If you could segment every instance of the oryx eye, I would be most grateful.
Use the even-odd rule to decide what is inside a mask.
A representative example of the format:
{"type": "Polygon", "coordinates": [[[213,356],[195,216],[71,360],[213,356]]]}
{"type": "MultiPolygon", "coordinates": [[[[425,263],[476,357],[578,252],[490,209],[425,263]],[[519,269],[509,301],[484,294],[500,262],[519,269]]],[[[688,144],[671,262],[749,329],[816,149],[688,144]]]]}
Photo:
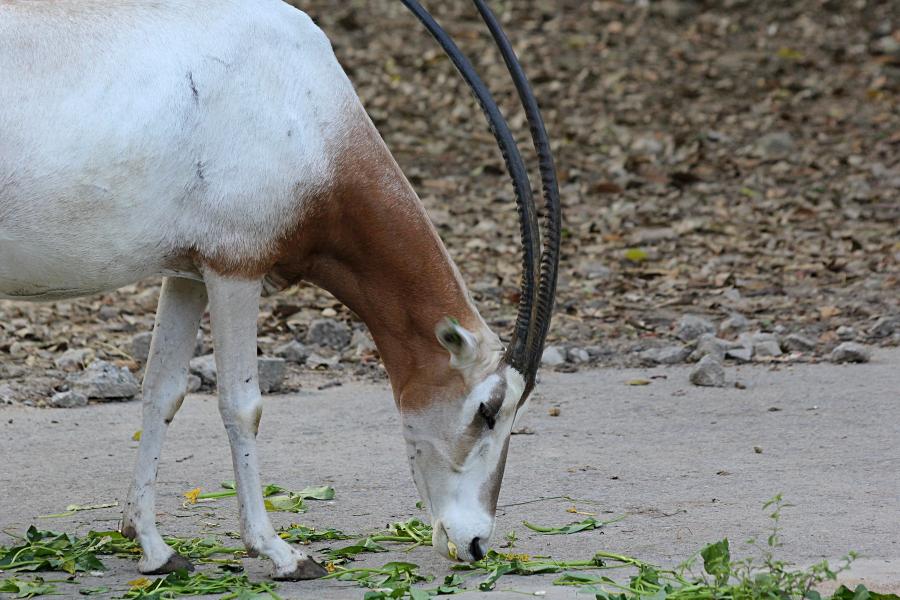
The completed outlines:
{"type": "Polygon", "coordinates": [[[481,403],[478,410],[479,414],[485,421],[489,429],[493,429],[495,425],[496,421],[496,415],[494,411],[484,403],[481,403]]]}

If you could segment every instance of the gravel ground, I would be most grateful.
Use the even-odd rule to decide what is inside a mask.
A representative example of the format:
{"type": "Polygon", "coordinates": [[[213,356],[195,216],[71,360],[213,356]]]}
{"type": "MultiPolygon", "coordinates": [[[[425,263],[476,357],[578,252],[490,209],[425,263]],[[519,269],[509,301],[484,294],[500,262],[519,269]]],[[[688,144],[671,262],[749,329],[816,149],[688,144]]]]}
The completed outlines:
{"type": "MultiPolygon", "coordinates": [[[[497,547],[511,530],[517,533],[515,551],[570,560],[589,558],[598,549],[632,555],[651,562],[673,566],[707,543],[728,537],[737,556],[748,554],[744,540],[768,532],[762,503],[780,491],[795,507],[783,511],[784,558],[805,565],[856,550],[864,556],[846,582],[862,580],[873,589],[900,592],[900,425],[895,414],[900,383],[900,350],[879,350],[868,365],[789,365],[776,368],[753,365],[728,369],[728,378],[742,382],[746,388],[700,388],[688,384],[689,367],[588,370],[574,374],[546,373],[520,426],[533,433],[514,436],[493,543],[497,547]],[[522,526],[523,520],[556,526],[584,518],[566,512],[572,506],[605,517],[626,516],[603,530],[566,536],[539,536],[522,526]],[[637,379],[647,379],[648,386],[627,385],[637,379]]],[[[385,384],[348,383],[339,388],[267,397],[259,440],[264,479],[291,489],[327,484],[337,489],[335,502],[313,502],[305,515],[271,514],[277,526],[295,522],[356,532],[378,531],[388,523],[419,515],[390,392],[385,384]]],[[[81,512],[63,519],[36,519],[38,515],[61,512],[68,504],[106,503],[124,498],[137,444],[130,439],[139,422],[139,402],[129,402],[66,410],[0,406],[0,490],[0,531],[22,531],[31,524],[80,534],[117,527],[120,508],[81,512]]],[[[198,486],[211,491],[232,475],[227,443],[213,396],[190,396],[173,424],[160,466],[158,517],[163,534],[223,536],[238,527],[232,498],[183,509],[181,493],[198,486]]],[[[303,582],[281,586],[286,598],[361,599],[363,591],[338,582],[303,582]]],[[[486,599],[518,598],[512,591],[547,591],[547,598],[575,598],[574,590],[553,588],[552,577],[509,577],[486,599]]],[[[424,547],[409,554],[398,552],[366,556],[363,565],[408,559],[441,578],[449,564],[424,547]]],[[[111,560],[108,574],[83,581],[123,589],[136,575],[134,562],[111,560]]],[[[267,566],[260,560],[244,560],[250,575],[264,579],[267,566]]]]}
{"type": "MultiPolygon", "coordinates": [[[[557,314],[550,335],[564,359],[555,368],[571,370],[582,364],[635,366],[647,361],[646,351],[683,343],[677,335],[680,318],[695,313],[720,325],[737,314],[748,322],[719,336],[735,342],[739,333],[773,333],[787,354],[778,360],[817,361],[846,340],[888,346],[900,344],[900,5],[890,0],[703,1],[697,0],[622,1],[522,0],[496,4],[532,79],[543,106],[559,164],[566,226],[557,314]],[[798,355],[786,350],[784,340],[793,333],[812,341],[798,355]]],[[[439,50],[398,2],[385,0],[341,4],[316,0],[299,2],[325,29],[367,108],[426,205],[489,323],[505,335],[516,310],[518,272],[516,228],[509,188],[477,108],[439,50]]],[[[150,280],[107,295],[43,306],[0,302],[0,401],[41,405],[70,387],[67,379],[96,357],[136,372],[142,367],[132,338],[151,329],[159,281],[150,280]],[[63,369],[55,364],[67,350],[89,353],[63,369]]],[[[314,318],[332,318],[358,333],[346,347],[318,346],[294,354],[281,389],[314,388],[356,378],[384,378],[375,353],[356,318],[324,291],[303,285],[266,301],[260,320],[260,353],[270,355],[291,340],[306,341],[314,318]]],[[[511,86],[470,5],[463,3],[433,3],[436,14],[472,57],[511,114],[513,128],[525,139],[524,121],[514,108],[511,86]]],[[[210,352],[207,324],[198,354],[210,352]]],[[[701,357],[670,348],[669,356],[701,357]]]]}

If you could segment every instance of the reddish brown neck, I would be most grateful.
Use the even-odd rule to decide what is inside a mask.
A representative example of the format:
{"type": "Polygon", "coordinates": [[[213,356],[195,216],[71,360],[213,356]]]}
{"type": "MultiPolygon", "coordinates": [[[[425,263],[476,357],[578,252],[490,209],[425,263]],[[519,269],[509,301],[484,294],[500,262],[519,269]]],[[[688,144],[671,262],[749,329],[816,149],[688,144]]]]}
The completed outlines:
{"type": "Polygon", "coordinates": [[[443,317],[453,317],[471,331],[480,330],[483,322],[468,300],[467,293],[438,235],[418,198],[373,127],[367,124],[351,142],[352,150],[345,152],[336,174],[337,182],[333,189],[316,201],[304,218],[286,253],[290,260],[275,267],[286,280],[305,279],[329,291],[363,319],[373,336],[391,380],[397,400],[416,404],[418,396],[429,396],[428,389],[463,383],[459,374],[449,368],[449,356],[436,340],[435,327],[443,317]]]}

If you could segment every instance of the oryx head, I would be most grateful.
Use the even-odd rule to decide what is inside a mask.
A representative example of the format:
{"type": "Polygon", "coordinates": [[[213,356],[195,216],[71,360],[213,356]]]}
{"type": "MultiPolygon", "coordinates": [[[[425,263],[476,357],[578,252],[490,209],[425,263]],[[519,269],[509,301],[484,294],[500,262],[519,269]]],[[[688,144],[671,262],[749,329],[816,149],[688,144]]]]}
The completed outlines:
{"type": "Polygon", "coordinates": [[[559,254],[560,213],[558,187],[547,135],[535,98],[509,42],[484,0],[474,0],[505,60],[528,118],[541,172],[547,221],[543,247],[528,175],[514,139],[489,91],[458,47],[416,0],[402,0],[438,41],[475,94],[502,151],[515,190],[523,249],[521,296],[516,323],[506,350],[482,321],[462,324],[449,317],[436,324],[436,349],[446,353],[445,360],[419,389],[407,390],[410,403],[401,402],[404,432],[415,483],[433,518],[435,550],[450,558],[469,561],[483,558],[493,529],[494,517],[513,424],[534,385],[553,306],[559,254]]]}

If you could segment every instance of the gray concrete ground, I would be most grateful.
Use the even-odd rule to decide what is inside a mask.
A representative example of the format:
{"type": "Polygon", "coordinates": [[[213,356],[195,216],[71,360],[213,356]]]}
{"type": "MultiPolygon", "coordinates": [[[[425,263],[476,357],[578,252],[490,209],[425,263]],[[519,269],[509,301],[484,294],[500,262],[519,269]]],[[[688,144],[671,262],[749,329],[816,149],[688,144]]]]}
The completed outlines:
{"type": "MultiPolygon", "coordinates": [[[[848,581],[862,580],[876,590],[900,592],[900,350],[878,351],[872,363],[863,365],[749,366],[729,369],[729,376],[747,388],[709,389],[688,385],[686,368],[586,371],[575,374],[545,374],[529,412],[520,423],[535,433],[514,437],[500,504],[495,545],[511,530],[519,536],[515,551],[570,560],[589,557],[600,548],[671,566],[709,542],[728,536],[736,555],[748,551],[742,541],[768,531],[762,503],[780,491],[795,507],[784,511],[784,556],[799,564],[838,558],[851,549],[864,555],[848,581]],[[560,525],[582,518],[565,511],[573,505],[584,511],[626,518],[604,530],[565,536],[541,536],[528,531],[521,521],[560,525]],[[651,379],[650,386],[630,386],[625,382],[638,377],[651,379]],[[550,407],[559,407],[559,416],[549,416],[550,407]]],[[[390,522],[418,515],[415,491],[406,467],[394,406],[387,386],[348,384],[333,389],[267,398],[260,439],[264,479],[294,490],[313,484],[332,484],[338,491],[334,502],[312,503],[307,514],[272,513],[277,526],[294,521],[353,532],[377,531],[390,522]]],[[[57,519],[37,519],[38,515],[61,512],[66,505],[108,502],[124,498],[137,445],[130,437],[139,426],[139,402],[65,410],[0,407],[0,529],[22,531],[31,524],[77,533],[116,527],[120,509],[95,510],[57,519]]],[[[212,396],[190,396],[172,426],[160,471],[158,515],[163,534],[220,535],[237,528],[235,501],[226,499],[184,510],[181,493],[198,486],[211,491],[232,475],[225,437],[212,396]]],[[[494,600],[546,591],[546,598],[575,598],[575,590],[551,586],[553,577],[506,577],[500,581],[494,600]]],[[[364,590],[334,581],[282,584],[279,591],[285,598],[361,598],[364,590]]],[[[368,555],[363,565],[410,559],[441,578],[450,566],[425,547],[406,553],[368,555]]],[[[110,572],[84,581],[123,590],[136,575],[135,563],[109,559],[110,572]]],[[[246,568],[253,577],[264,578],[267,566],[259,559],[246,559],[246,568]]],[[[66,592],[77,598],[77,586],[66,592]]]]}

